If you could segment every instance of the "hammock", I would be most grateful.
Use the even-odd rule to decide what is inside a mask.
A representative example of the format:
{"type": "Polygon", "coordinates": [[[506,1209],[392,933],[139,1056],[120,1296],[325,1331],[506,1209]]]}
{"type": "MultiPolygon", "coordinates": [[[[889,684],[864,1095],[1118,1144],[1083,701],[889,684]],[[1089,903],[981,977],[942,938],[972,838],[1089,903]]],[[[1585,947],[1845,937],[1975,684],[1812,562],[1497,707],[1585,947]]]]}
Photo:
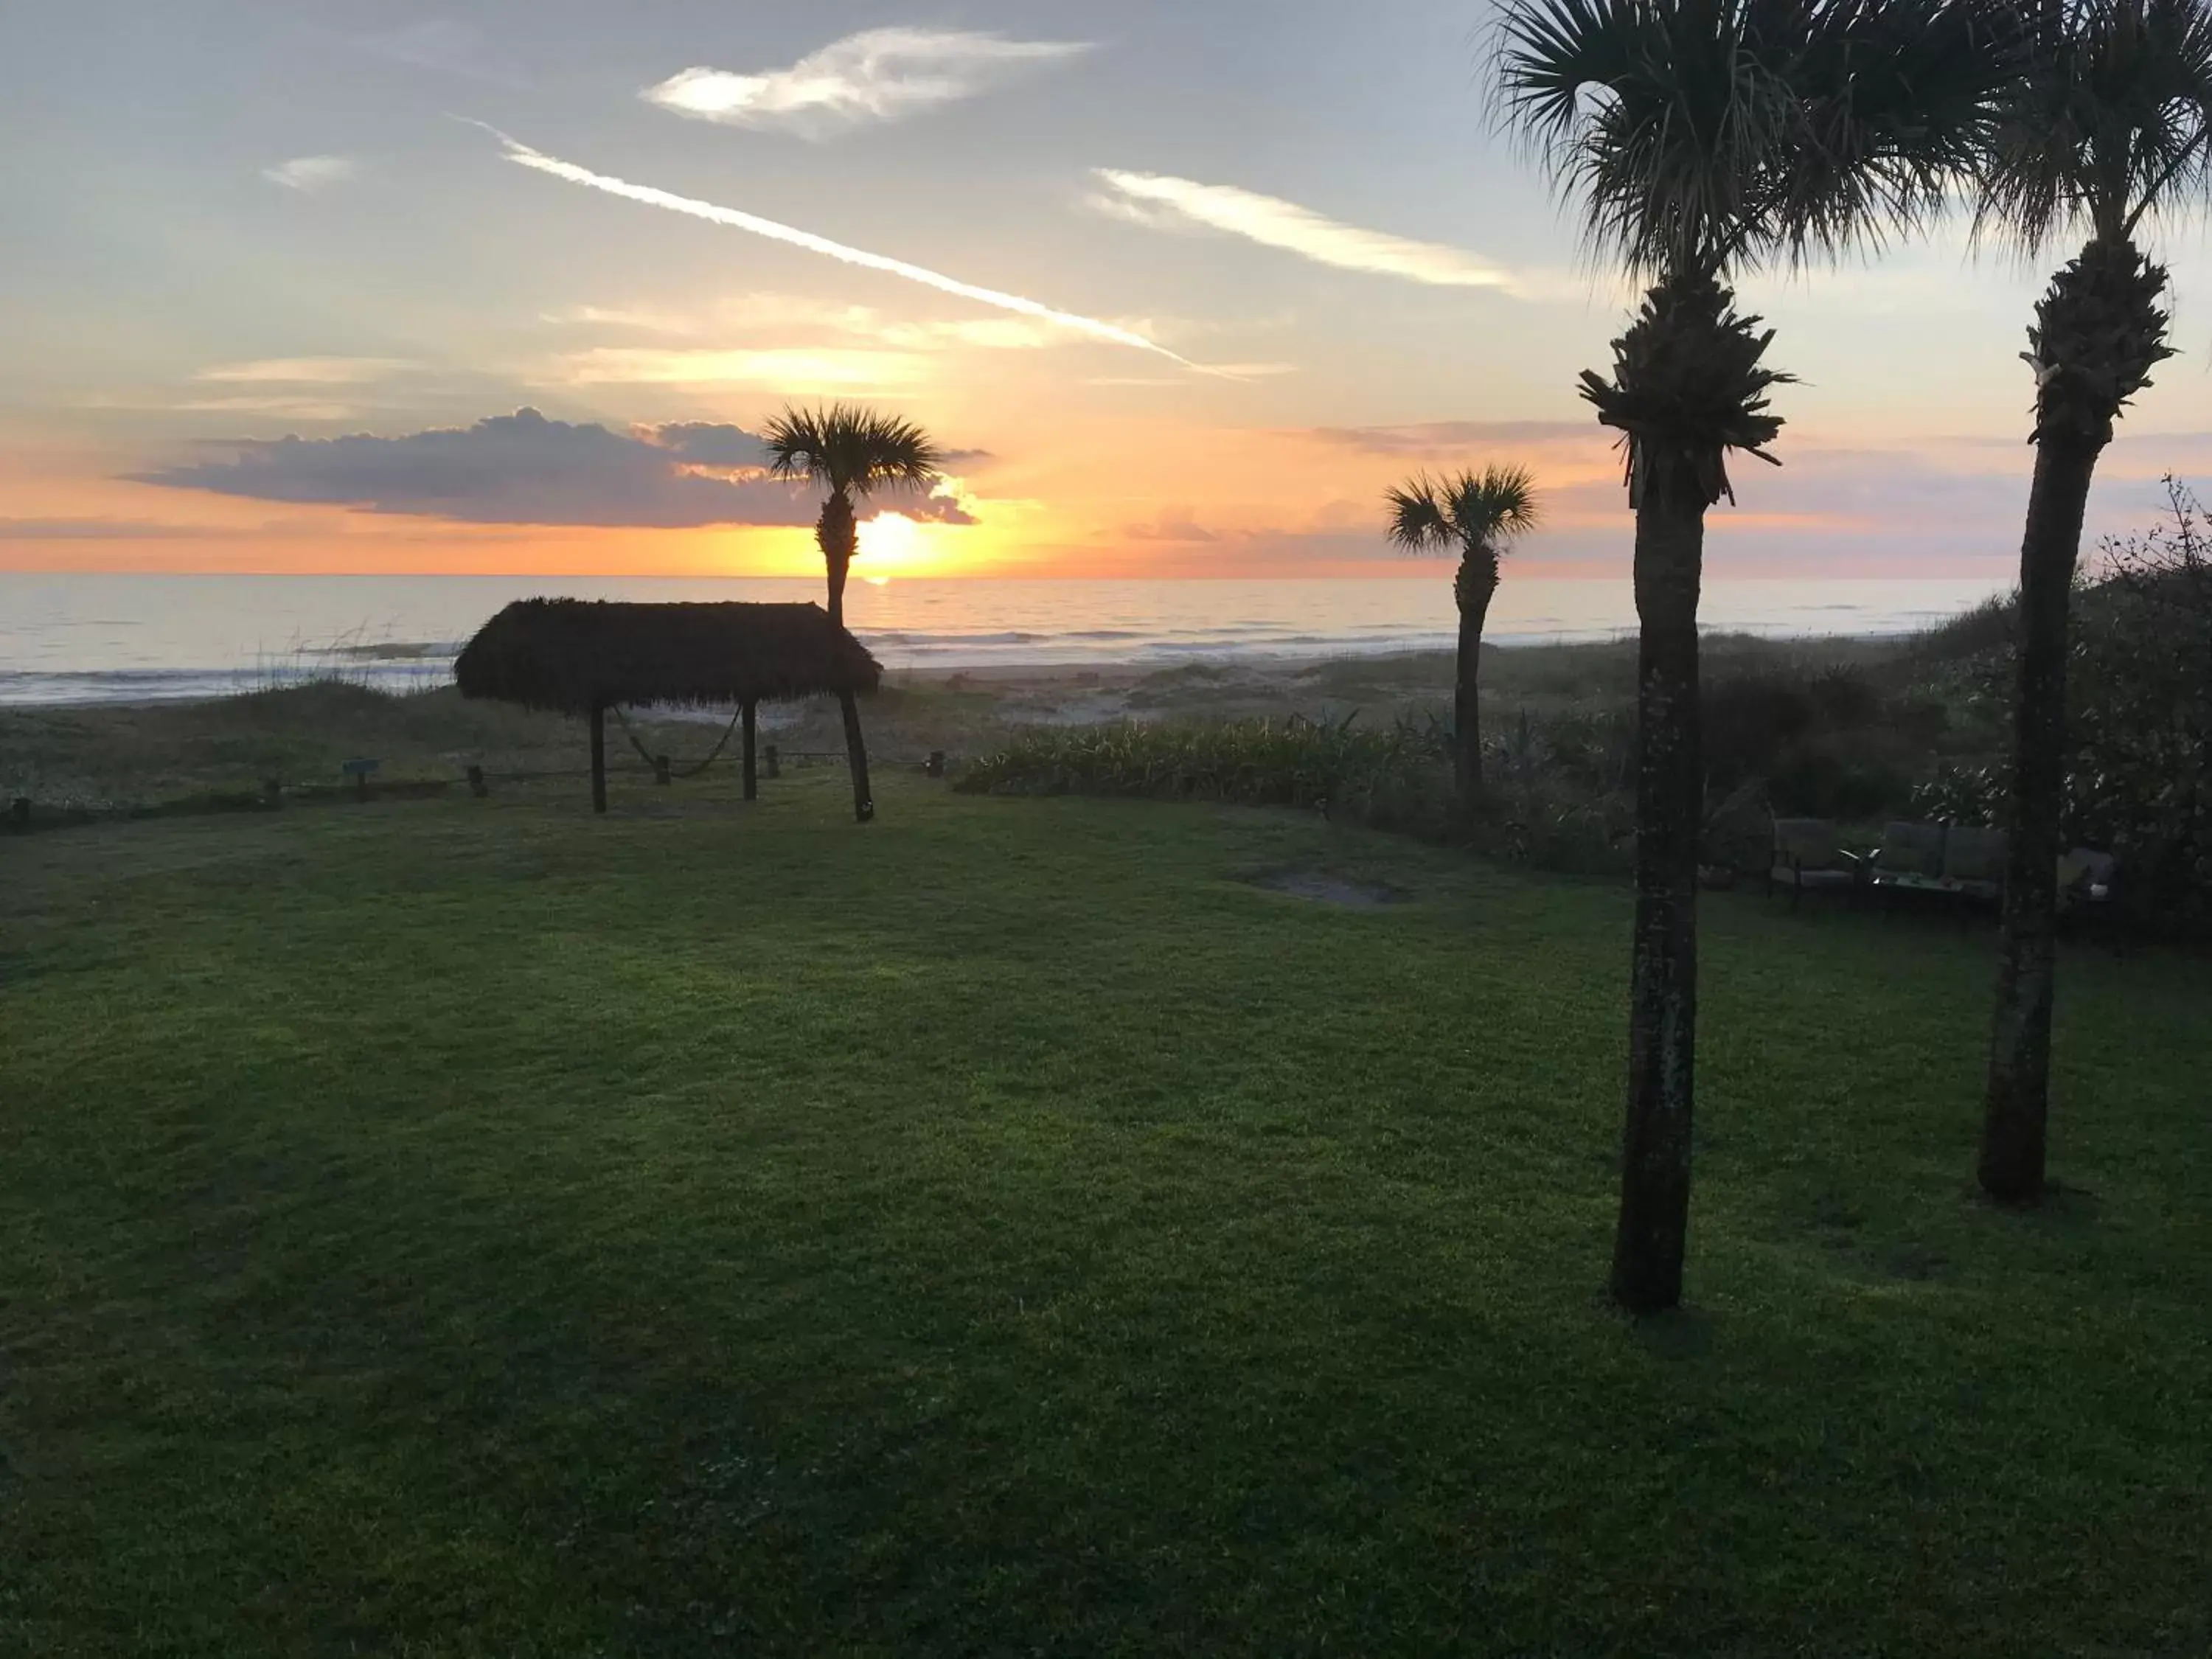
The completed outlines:
{"type": "MultiPolygon", "coordinates": [[[[740,704],[720,739],[705,758],[694,765],[680,768],[670,765],[670,777],[688,780],[702,775],[723,752],[743,718],[744,708],[740,704]]],[[[642,759],[658,772],[664,758],[653,754],[646,749],[630,726],[620,706],[613,705],[612,710],[624,733],[642,759]]]]}

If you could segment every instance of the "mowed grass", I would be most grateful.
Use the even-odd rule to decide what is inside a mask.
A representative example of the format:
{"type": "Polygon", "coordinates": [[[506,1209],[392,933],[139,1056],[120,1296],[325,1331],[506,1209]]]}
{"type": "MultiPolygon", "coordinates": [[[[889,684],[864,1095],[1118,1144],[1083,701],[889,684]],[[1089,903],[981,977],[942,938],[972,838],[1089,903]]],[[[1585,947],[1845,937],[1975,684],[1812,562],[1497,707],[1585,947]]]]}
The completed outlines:
{"type": "Polygon", "coordinates": [[[0,1651],[46,1655],[1130,1654],[2202,1655],[2212,1649],[2212,1124],[2205,963],[2080,951],[2064,964],[2051,1205],[2033,1215],[1984,1208],[1969,1182],[1992,951],[1988,935],[1717,896],[1706,908],[1700,1139],[1688,1310],[1634,1326],[1603,1303],[1622,1075],[1626,892],[1525,876],[1290,814],[1106,801],[975,799],[893,779],[865,830],[832,773],[784,780],[750,809],[716,790],[625,791],[599,822],[566,788],[106,828],[0,842],[0,1651]],[[1318,868],[1398,888],[1407,902],[1355,912],[1265,890],[1252,876],[1318,868]]]}

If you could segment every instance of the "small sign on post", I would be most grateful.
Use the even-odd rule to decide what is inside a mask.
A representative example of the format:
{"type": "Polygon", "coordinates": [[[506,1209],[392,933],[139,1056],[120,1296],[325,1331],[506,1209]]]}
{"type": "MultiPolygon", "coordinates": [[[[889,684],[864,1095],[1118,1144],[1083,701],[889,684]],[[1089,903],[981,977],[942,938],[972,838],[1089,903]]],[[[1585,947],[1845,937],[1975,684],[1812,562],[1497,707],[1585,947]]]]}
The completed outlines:
{"type": "Polygon", "coordinates": [[[368,781],[380,769],[380,763],[376,758],[357,757],[343,762],[342,771],[355,781],[357,799],[365,801],[368,797],[368,781]]]}

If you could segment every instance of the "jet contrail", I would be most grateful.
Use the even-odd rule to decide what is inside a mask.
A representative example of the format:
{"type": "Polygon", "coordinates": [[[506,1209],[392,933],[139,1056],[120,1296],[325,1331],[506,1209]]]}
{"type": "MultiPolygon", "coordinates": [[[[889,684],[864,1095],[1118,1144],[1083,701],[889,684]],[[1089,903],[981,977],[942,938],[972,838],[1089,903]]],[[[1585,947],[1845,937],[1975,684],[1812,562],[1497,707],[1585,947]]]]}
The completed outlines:
{"type": "Polygon", "coordinates": [[[504,145],[507,160],[547,174],[636,202],[665,209],[803,248],[853,264],[891,274],[945,293],[1044,321],[1097,338],[1139,349],[1204,373],[1205,368],[1138,333],[1101,320],[1060,311],[1029,299],[969,283],[903,261],[856,248],[749,213],[607,176],[541,153],[482,122],[471,122],[493,133],[504,145]]]}

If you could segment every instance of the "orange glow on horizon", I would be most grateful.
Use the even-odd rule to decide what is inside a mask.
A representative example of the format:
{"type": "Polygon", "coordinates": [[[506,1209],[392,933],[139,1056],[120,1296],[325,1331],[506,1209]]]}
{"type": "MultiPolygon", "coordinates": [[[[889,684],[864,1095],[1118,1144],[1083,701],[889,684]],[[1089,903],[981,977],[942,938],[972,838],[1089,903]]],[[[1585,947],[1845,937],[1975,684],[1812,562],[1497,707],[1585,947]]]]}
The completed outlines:
{"type": "MultiPolygon", "coordinates": [[[[1409,475],[1503,457],[1533,465],[1547,508],[1544,527],[1516,550],[1514,569],[1528,576],[1617,575],[1626,569],[1633,532],[1615,455],[1601,431],[1466,437],[1443,427],[1431,447],[1423,428],[1204,428],[1154,419],[1067,420],[1034,447],[985,426],[975,436],[994,447],[943,490],[973,521],[954,525],[918,517],[890,497],[860,526],[853,575],[864,580],[1033,577],[1133,580],[1326,577],[1440,579],[1437,562],[1394,558],[1383,540],[1382,490],[1409,475]]],[[[152,484],[131,476],[138,459],[36,434],[0,453],[0,571],[820,579],[823,563],[811,525],[672,527],[470,522],[415,514],[244,497],[152,484]]],[[[1744,506],[1716,511],[1706,526],[1715,555],[1733,549],[1741,574],[1888,569],[1885,543],[1898,521],[1836,485],[1877,451],[1850,451],[1847,434],[1826,434],[1796,471],[1753,474],[1744,506]]],[[[1954,569],[2008,556],[2009,536],[1994,535],[1944,554],[1954,569]]],[[[1969,481],[1997,469],[1979,447],[1936,452],[1942,465],[1969,481]]],[[[2125,459],[2100,473],[2106,491],[2130,472],[2125,459]]],[[[2166,460],[2166,447],[2132,466],[2147,478],[2166,460]]]]}

